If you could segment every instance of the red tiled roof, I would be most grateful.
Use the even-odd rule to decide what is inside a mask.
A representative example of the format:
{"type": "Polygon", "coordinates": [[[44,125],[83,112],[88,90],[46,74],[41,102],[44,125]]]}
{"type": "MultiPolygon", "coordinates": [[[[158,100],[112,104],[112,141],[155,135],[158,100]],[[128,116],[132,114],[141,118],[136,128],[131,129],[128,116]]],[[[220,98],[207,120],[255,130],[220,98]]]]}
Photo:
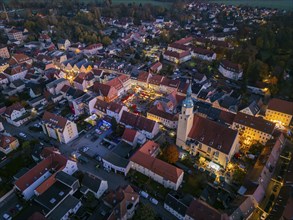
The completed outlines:
{"type": "Polygon", "coordinates": [[[193,37],[186,37],[184,38],[183,38],[175,42],[175,43],[180,44],[184,44],[184,45],[193,41],[193,37]]]}
{"type": "Polygon", "coordinates": [[[238,112],[235,117],[234,120],[234,122],[245,126],[248,127],[261,131],[268,134],[272,134],[275,128],[275,123],[268,121],[260,117],[256,117],[240,112],[238,112]]]}
{"type": "Polygon", "coordinates": [[[156,122],[152,120],[146,118],[142,116],[136,115],[132,113],[125,111],[123,111],[120,122],[130,126],[137,129],[142,130],[149,132],[152,132],[156,124],[156,122]]]}
{"type": "Polygon", "coordinates": [[[284,113],[289,115],[293,115],[293,102],[291,102],[275,98],[274,98],[270,100],[268,104],[268,109],[275,111],[284,113]]]}
{"type": "Polygon", "coordinates": [[[164,55],[177,58],[178,59],[185,57],[189,55],[190,55],[190,51],[182,51],[184,52],[179,53],[172,51],[166,51],[165,50],[164,55]]]}
{"type": "Polygon", "coordinates": [[[138,150],[141,152],[150,156],[153,156],[153,153],[158,150],[160,146],[155,142],[151,140],[149,140],[138,150]]]}
{"type": "Polygon", "coordinates": [[[56,115],[47,111],[43,114],[42,120],[47,126],[51,126],[59,128],[63,130],[65,128],[67,121],[67,119],[58,115],[56,115]]]}
{"type": "Polygon", "coordinates": [[[96,43],[98,44],[92,44],[86,47],[85,49],[88,50],[99,48],[103,46],[101,43],[96,43]]]}
{"type": "Polygon", "coordinates": [[[47,218],[45,216],[38,212],[36,212],[32,214],[28,219],[29,220],[46,220],[47,218]]]}
{"type": "Polygon", "coordinates": [[[236,72],[238,73],[242,71],[241,66],[238,64],[233,63],[230,61],[226,60],[222,60],[220,64],[222,67],[231,71],[236,72]]]}
{"type": "Polygon", "coordinates": [[[208,56],[211,56],[215,53],[213,51],[206,49],[197,47],[193,47],[192,50],[194,53],[208,56]]]}
{"type": "Polygon", "coordinates": [[[131,161],[140,165],[149,170],[150,170],[158,175],[163,177],[163,178],[171,181],[172,182],[177,183],[178,179],[184,172],[180,169],[174,166],[154,157],[150,156],[149,153],[145,153],[145,151],[148,151],[149,145],[148,141],[144,146],[142,146],[140,150],[139,150],[131,157],[131,161]]]}
{"type": "Polygon", "coordinates": [[[174,88],[178,88],[179,84],[180,84],[180,80],[178,79],[174,79],[166,78],[166,77],[161,81],[161,85],[162,85],[174,88]]]}
{"type": "Polygon", "coordinates": [[[132,143],[133,142],[135,137],[137,133],[137,131],[133,129],[127,128],[126,127],[122,136],[123,141],[124,140],[132,143]]]}
{"type": "Polygon", "coordinates": [[[158,75],[154,75],[149,78],[149,83],[152,84],[156,85],[160,85],[162,81],[164,78],[164,76],[158,75]]]}
{"type": "Polygon", "coordinates": [[[205,219],[214,220],[219,220],[223,219],[221,213],[204,202],[197,199],[192,201],[186,212],[186,216],[187,215],[194,219],[199,220],[207,220],[205,219]]]}
{"type": "Polygon", "coordinates": [[[161,65],[162,67],[162,63],[158,61],[159,62],[154,63],[150,68],[151,71],[157,71],[157,70],[161,65]]]}
{"type": "Polygon", "coordinates": [[[115,113],[119,113],[121,110],[123,106],[124,105],[122,105],[118,103],[112,102],[108,105],[108,110],[114,112],[115,113]]]}
{"type": "Polygon", "coordinates": [[[96,104],[95,102],[94,108],[97,109],[102,112],[106,113],[109,103],[106,102],[102,100],[98,99],[97,98],[96,104]]]}
{"type": "Polygon", "coordinates": [[[229,154],[230,150],[233,145],[238,133],[238,132],[223,125],[217,123],[208,119],[201,117],[197,115],[194,115],[194,118],[193,125],[188,135],[189,138],[199,141],[205,144],[226,154],[229,154]]]}
{"type": "Polygon", "coordinates": [[[100,82],[95,82],[93,88],[96,91],[100,91],[103,96],[106,97],[111,100],[111,99],[115,98],[118,94],[118,92],[116,88],[112,86],[106,84],[98,83],[100,82]]]}
{"type": "Polygon", "coordinates": [[[16,138],[12,136],[8,136],[3,134],[0,134],[0,148],[6,149],[10,147],[8,146],[15,141],[18,140],[16,138]]]}
{"type": "Polygon", "coordinates": [[[67,159],[63,156],[59,154],[54,154],[54,153],[47,157],[26,173],[22,176],[15,182],[15,186],[21,191],[23,191],[26,189],[49,170],[53,168],[55,169],[53,170],[58,170],[65,166],[67,162],[67,159]]]}
{"type": "Polygon", "coordinates": [[[137,80],[143,82],[147,82],[148,78],[152,75],[151,74],[147,72],[142,72],[140,73],[139,74],[137,80]]]}
{"type": "Polygon", "coordinates": [[[123,85],[120,80],[116,77],[116,78],[113,79],[107,82],[106,85],[108,85],[116,88],[117,92],[118,91],[123,88],[123,85]]]}
{"type": "Polygon", "coordinates": [[[168,48],[172,48],[186,51],[189,50],[189,47],[184,45],[185,44],[171,43],[168,47],[168,48]]]}
{"type": "Polygon", "coordinates": [[[155,115],[161,118],[163,118],[170,121],[178,121],[178,115],[174,115],[170,113],[166,112],[162,110],[160,110],[155,106],[151,108],[148,112],[150,114],[155,115]]]}
{"type": "Polygon", "coordinates": [[[5,115],[10,117],[14,110],[20,111],[20,110],[24,108],[19,102],[12,104],[11,106],[7,107],[4,113],[5,115]]]}
{"type": "Polygon", "coordinates": [[[125,74],[122,74],[118,76],[118,79],[123,83],[127,82],[130,78],[130,76],[125,74]]]}

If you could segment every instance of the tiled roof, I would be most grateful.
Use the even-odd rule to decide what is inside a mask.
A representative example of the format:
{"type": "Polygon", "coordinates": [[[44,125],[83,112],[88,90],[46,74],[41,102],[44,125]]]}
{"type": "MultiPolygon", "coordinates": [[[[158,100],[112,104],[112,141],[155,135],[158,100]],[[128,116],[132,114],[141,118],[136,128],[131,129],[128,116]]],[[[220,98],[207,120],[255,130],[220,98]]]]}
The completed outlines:
{"type": "Polygon", "coordinates": [[[184,171],[172,165],[154,157],[148,155],[144,153],[139,150],[131,157],[131,161],[140,165],[149,170],[150,170],[158,175],[163,177],[163,178],[175,183],[177,183],[178,178],[182,175],[183,172],[184,171]]]}
{"type": "Polygon", "coordinates": [[[137,78],[137,80],[143,82],[147,82],[149,78],[151,75],[150,73],[146,72],[143,72],[139,73],[139,74],[137,78]]]}
{"type": "Polygon", "coordinates": [[[189,51],[186,51],[179,53],[171,51],[166,51],[165,50],[164,55],[177,58],[178,59],[185,57],[191,54],[190,53],[189,51]]]}
{"type": "Polygon", "coordinates": [[[194,115],[194,118],[193,125],[188,135],[188,137],[195,140],[205,144],[209,146],[226,154],[229,154],[230,150],[233,145],[238,133],[238,132],[225,126],[219,124],[208,119],[201,117],[197,115],[194,115]]]}
{"type": "Polygon", "coordinates": [[[174,88],[178,88],[179,84],[180,84],[180,80],[178,79],[172,79],[164,77],[162,81],[161,80],[161,85],[162,85],[174,88]]]}
{"type": "Polygon", "coordinates": [[[188,208],[186,214],[192,218],[198,220],[207,220],[205,219],[214,220],[221,220],[222,218],[222,217],[221,213],[204,202],[198,199],[195,200],[194,199],[188,208]]]}
{"type": "Polygon", "coordinates": [[[124,140],[132,143],[133,142],[135,137],[137,133],[137,131],[133,129],[127,128],[126,127],[122,136],[123,141],[124,140]]]}
{"type": "Polygon", "coordinates": [[[151,108],[148,112],[150,114],[158,116],[158,117],[166,119],[170,121],[178,121],[178,117],[179,116],[175,115],[172,114],[159,109],[155,106],[151,108]]]}
{"type": "Polygon", "coordinates": [[[159,62],[154,63],[150,68],[151,71],[156,71],[162,64],[162,63],[158,61],[159,62]]]}
{"type": "Polygon", "coordinates": [[[5,113],[3,113],[7,116],[11,116],[11,115],[15,109],[16,110],[19,111],[24,108],[18,101],[17,103],[15,103],[12,105],[6,108],[5,113]]]}
{"type": "Polygon", "coordinates": [[[18,140],[16,138],[12,136],[8,136],[3,134],[0,134],[0,148],[6,149],[10,147],[8,146],[15,141],[18,140]]]}
{"type": "Polygon", "coordinates": [[[56,115],[47,111],[46,111],[43,116],[42,119],[43,122],[49,126],[51,126],[62,129],[62,131],[65,127],[67,122],[67,119],[58,115],[56,115]]]}
{"type": "Polygon", "coordinates": [[[167,47],[170,48],[168,47],[181,50],[185,51],[189,50],[189,47],[184,45],[185,44],[172,43],[167,47]]]}
{"type": "Polygon", "coordinates": [[[260,117],[256,117],[242,113],[243,112],[238,112],[235,117],[234,120],[234,122],[245,126],[248,127],[261,131],[268,134],[272,134],[274,130],[275,126],[275,123],[268,121],[260,117]]]}
{"type": "Polygon", "coordinates": [[[231,71],[238,73],[242,71],[241,66],[238,64],[233,63],[230,61],[226,60],[222,60],[220,64],[222,67],[231,71]]]}
{"type": "Polygon", "coordinates": [[[274,98],[270,100],[268,105],[268,109],[270,110],[274,110],[275,111],[284,113],[289,115],[293,115],[293,102],[291,102],[275,98],[274,98]]]}
{"type": "Polygon", "coordinates": [[[156,85],[160,85],[162,81],[164,78],[164,76],[158,75],[154,75],[149,78],[149,83],[152,84],[156,85]]]}
{"type": "Polygon", "coordinates": [[[123,111],[120,122],[135,128],[141,130],[147,131],[148,132],[152,132],[156,124],[156,122],[152,120],[146,118],[142,116],[136,115],[132,113],[125,111],[123,111]]]}
{"type": "Polygon", "coordinates": [[[184,44],[184,45],[193,41],[193,37],[186,37],[184,38],[183,38],[175,42],[175,43],[180,44],[184,44]]]}

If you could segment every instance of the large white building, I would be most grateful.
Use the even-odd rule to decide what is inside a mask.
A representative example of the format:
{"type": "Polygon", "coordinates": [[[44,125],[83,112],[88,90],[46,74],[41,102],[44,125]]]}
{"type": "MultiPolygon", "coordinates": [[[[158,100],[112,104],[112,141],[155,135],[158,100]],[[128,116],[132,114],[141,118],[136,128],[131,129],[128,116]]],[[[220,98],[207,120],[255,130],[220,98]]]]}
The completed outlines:
{"type": "Polygon", "coordinates": [[[61,143],[65,143],[66,144],[71,141],[78,137],[78,132],[77,127],[75,123],[70,121],[65,118],[46,111],[43,116],[42,121],[42,126],[44,133],[53,138],[57,140],[61,143]]]}
{"type": "Polygon", "coordinates": [[[193,155],[197,155],[198,154],[222,166],[222,167],[226,167],[228,163],[236,152],[239,150],[239,137],[238,132],[223,125],[217,123],[208,119],[198,116],[193,113],[194,105],[193,101],[191,97],[191,87],[189,87],[186,98],[183,102],[181,114],[179,115],[179,119],[178,123],[176,144],[193,155]]]}
{"type": "Polygon", "coordinates": [[[239,66],[241,65],[237,64],[231,62],[227,60],[224,60],[220,63],[218,71],[225,77],[233,80],[237,80],[241,79],[243,74],[243,69],[239,66]]]}

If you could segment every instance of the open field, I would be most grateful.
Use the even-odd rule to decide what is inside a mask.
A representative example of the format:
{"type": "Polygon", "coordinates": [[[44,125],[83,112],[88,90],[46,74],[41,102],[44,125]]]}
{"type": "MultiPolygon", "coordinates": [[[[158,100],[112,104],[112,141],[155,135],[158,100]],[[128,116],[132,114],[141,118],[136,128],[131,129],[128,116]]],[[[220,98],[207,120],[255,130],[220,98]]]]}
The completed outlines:
{"type": "Polygon", "coordinates": [[[229,5],[246,5],[254,7],[262,7],[273,8],[289,10],[293,11],[293,0],[208,0],[211,2],[219,3],[223,3],[229,5]]]}

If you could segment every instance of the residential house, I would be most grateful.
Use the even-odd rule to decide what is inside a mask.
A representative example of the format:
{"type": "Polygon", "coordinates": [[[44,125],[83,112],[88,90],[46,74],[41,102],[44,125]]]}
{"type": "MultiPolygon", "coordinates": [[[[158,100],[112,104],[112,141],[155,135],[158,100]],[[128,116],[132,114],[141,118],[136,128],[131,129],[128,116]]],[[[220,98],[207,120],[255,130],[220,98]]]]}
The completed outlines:
{"type": "Polygon", "coordinates": [[[266,110],[265,117],[265,119],[271,121],[275,123],[280,124],[283,126],[288,126],[291,124],[293,113],[293,102],[291,102],[275,98],[274,98],[269,101],[268,106],[266,110]]]}
{"type": "Polygon", "coordinates": [[[70,86],[70,85],[69,81],[63,78],[59,78],[61,79],[57,79],[47,84],[46,83],[46,88],[52,95],[56,95],[60,93],[61,90],[65,85],[70,86]]]}
{"type": "Polygon", "coordinates": [[[80,72],[73,81],[74,87],[80,90],[86,91],[86,90],[94,84],[95,80],[94,74],[91,72],[86,73],[84,72],[80,72]]]}
{"type": "Polygon", "coordinates": [[[122,116],[122,114],[124,111],[128,111],[128,108],[125,106],[118,103],[112,102],[110,103],[109,104],[107,108],[106,113],[106,114],[111,117],[115,118],[116,121],[119,122],[122,116]]]}
{"type": "Polygon", "coordinates": [[[98,44],[92,44],[83,49],[82,51],[85,55],[90,56],[95,55],[99,50],[103,49],[103,45],[100,43],[96,43],[98,44]]]}
{"type": "Polygon", "coordinates": [[[168,128],[173,129],[177,128],[178,124],[178,116],[177,114],[173,114],[165,111],[161,109],[158,109],[157,106],[153,106],[147,113],[147,118],[155,121],[162,124],[168,128]]]}
{"type": "Polygon", "coordinates": [[[196,58],[199,59],[211,62],[211,61],[216,60],[216,53],[210,50],[202,48],[197,47],[193,47],[191,51],[191,55],[196,58]]]}
{"type": "Polygon", "coordinates": [[[16,40],[17,41],[21,42],[26,38],[23,31],[22,30],[18,30],[18,29],[13,28],[7,32],[7,35],[10,41],[16,40]]]}
{"type": "Polygon", "coordinates": [[[259,112],[260,110],[260,106],[259,104],[256,100],[252,100],[247,107],[244,108],[239,111],[241,112],[252,116],[256,116],[259,112]]]}
{"type": "Polygon", "coordinates": [[[19,143],[18,139],[12,136],[5,134],[0,134],[0,151],[4,153],[4,154],[8,154],[12,151],[18,148],[19,147],[19,143]]]}
{"type": "Polygon", "coordinates": [[[42,154],[44,157],[44,159],[26,173],[19,178],[14,184],[15,186],[15,190],[21,194],[25,200],[31,199],[35,195],[35,191],[38,187],[39,191],[38,194],[42,194],[43,192],[47,193],[47,189],[49,189],[56,181],[55,176],[58,171],[63,171],[71,176],[77,170],[77,166],[76,162],[67,159],[57,151],[52,148],[44,148],[42,154]]]}
{"type": "Polygon", "coordinates": [[[81,186],[81,191],[85,196],[88,192],[92,192],[95,196],[97,199],[101,198],[104,193],[108,190],[108,182],[105,180],[101,179],[98,177],[90,173],[84,173],[83,178],[81,183],[82,187],[81,186]]]}
{"type": "Polygon", "coordinates": [[[0,87],[4,88],[8,85],[9,81],[7,76],[5,74],[1,73],[0,74],[0,87]]]}
{"type": "Polygon", "coordinates": [[[71,44],[69,40],[67,39],[62,39],[58,41],[57,45],[59,50],[67,50],[70,46],[71,44]]]}
{"type": "Polygon", "coordinates": [[[9,123],[13,125],[18,127],[25,123],[26,122],[30,119],[30,113],[28,113],[24,107],[19,103],[18,102],[6,108],[5,113],[4,111],[4,116],[8,123],[9,123]]]}
{"type": "Polygon", "coordinates": [[[120,122],[128,127],[133,128],[138,130],[148,138],[151,139],[155,137],[155,135],[157,135],[159,131],[159,126],[157,122],[149,119],[142,116],[137,115],[126,111],[123,111],[120,122]]]}
{"type": "Polygon", "coordinates": [[[73,111],[76,116],[83,114],[91,115],[94,111],[94,107],[97,100],[96,96],[90,93],[86,93],[81,96],[75,99],[71,100],[70,106],[71,106],[73,111]]]}
{"type": "Polygon", "coordinates": [[[134,189],[129,185],[128,185],[124,187],[119,187],[118,189],[114,191],[110,191],[103,199],[104,204],[105,204],[112,209],[112,212],[108,218],[109,219],[117,219],[124,220],[131,219],[134,215],[135,211],[137,208],[139,203],[139,199],[140,197],[138,193],[134,191],[134,189]]]}
{"type": "Polygon", "coordinates": [[[10,54],[7,47],[8,46],[0,45],[0,58],[10,58],[10,54]]]}
{"type": "Polygon", "coordinates": [[[159,61],[151,65],[151,67],[149,69],[150,72],[153,73],[159,73],[161,71],[162,67],[163,67],[161,61],[160,63],[159,61]]]}
{"type": "Polygon", "coordinates": [[[18,65],[14,65],[7,68],[3,73],[8,77],[9,81],[12,81],[20,79],[24,79],[30,67],[28,64],[20,64],[18,65]]]}
{"type": "Polygon", "coordinates": [[[19,64],[23,64],[25,63],[31,65],[33,62],[32,58],[31,58],[28,56],[22,53],[16,53],[18,54],[13,54],[8,62],[9,62],[10,66],[19,64]]]}
{"type": "Polygon", "coordinates": [[[138,145],[136,144],[144,144],[146,141],[146,137],[138,131],[134,129],[126,128],[125,128],[124,132],[121,138],[123,141],[135,147],[138,145]]]}
{"type": "Polygon", "coordinates": [[[160,89],[160,86],[164,78],[164,76],[160,75],[153,75],[149,78],[148,83],[149,88],[151,88],[157,91],[161,90],[160,89]]]}
{"type": "Polygon", "coordinates": [[[244,143],[248,144],[252,141],[257,141],[264,145],[267,141],[271,139],[276,125],[272,122],[264,119],[261,117],[256,117],[242,113],[243,112],[238,112],[235,117],[234,120],[232,127],[234,129],[239,130],[241,137],[242,135],[245,139],[244,143]]]}
{"type": "Polygon", "coordinates": [[[194,199],[191,203],[186,212],[185,219],[186,220],[206,219],[221,220],[228,220],[229,218],[226,213],[221,213],[217,210],[206,203],[198,199],[194,199]]]}
{"type": "Polygon", "coordinates": [[[38,37],[38,41],[45,43],[50,43],[51,41],[51,37],[47,34],[40,34],[39,39],[38,37]]]}
{"type": "Polygon", "coordinates": [[[42,119],[42,124],[43,132],[50,137],[51,137],[57,140],[61,143],[65,143],[66,144],[71,141],[78,137],[78,132],[77,127],[75,123],[70,121],[65,118],[46,111],[43,116],[42,119]]]}
{"type": "Polygon", "coordinates": [[[100,83],[98,82],[94,82],[93,89],[93,91],[97,93],[102,95],[104,99],[104,101],[109,102],[113,101],[114,100],[118,97],[118,92],[116,88],[112,86],[105,84],[100,83]]]}
{"type": "Polygon", "coordinates": [[[137,82],[136,80],[137,85],[141,86],[142,87],[148,87],[148,85],[149,79],[153,76],[148,72],[140,72],[137,78],[137,82]]]}
{"type": "Polygon", "coordinates": [[[191,55],[190,51],[185,51],[180,53],[172,51],[168,51],[168,50],[164,52],[163,53],[163,57],[164,59],[174,63],[179,64],[187,61],[191,59],[191,55]]]}
{"type": "Polygon", "coordinates": [[[174,190],[177,190],[181,184],[183,180],[184,171],[155,157],[159,151],[159,145],[155,142],[148,140],[131,158],[131,168],[149,177],[155,181],[161,184],[165,187],[170,188],[174,190]]]}
{"type": "Polygon", "coordinates": [[[178,79],[171,79],[166,77],[165,76],[161,82],[160,87],[160,91],[168,94],[174,92],[172,91],[177,91],[177,88],[178,90],[180,84],[180,80],[178,79]]]}
{"type": "Polygon", "coordinates": [[[164,204],[164,208],[179,220],[185,220],[185,218],[186,212],[189,206],[193,199],[193,197],[191,196],[187,196],[183,197],[174,193],[169,193],[165,199],[164,204]]]}
{"type": "Polygon", "coordinates": [[[219,72],[225,77],[233,80],[237,80],[241,79],[243,74],[243,70],[239,64],[232,63],[231,61],[226,60],[222,60],[219,66],[219,72]]]}
{"type": "Polygon", "coordinates": [[[9,64],[6,59],[0,59],[0,73],[4,72],[9,66],[9,64]]]}

